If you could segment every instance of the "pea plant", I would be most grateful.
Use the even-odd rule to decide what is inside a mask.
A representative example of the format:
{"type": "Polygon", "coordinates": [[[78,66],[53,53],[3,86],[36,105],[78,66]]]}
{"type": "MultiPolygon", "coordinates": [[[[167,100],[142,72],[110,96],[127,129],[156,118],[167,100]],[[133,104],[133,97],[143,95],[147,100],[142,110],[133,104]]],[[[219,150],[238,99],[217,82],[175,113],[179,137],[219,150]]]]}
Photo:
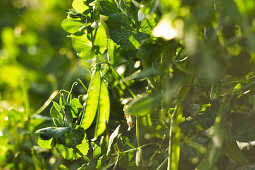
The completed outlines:
{"type": "Polygon", "coordinates": [[[255,160],[250,155],[254,147],[250,142],[255,140],[254,94],[255,90],[254,69],[254,45],[255,41],[254,22],[254,2],[250,0],[248,4],[240,0],[222,0],[196,1],[178,0],[174,1],[164,0],[73,0],[72,7],[67,13],[67,17],[62,23],[62,28],[66,31],[81,62],[88,63],[91,76],[88,89],[81,80],[79,86],[83,86],[87,94],[82,94],[75,99],[72,94],[73,85],[70,91],[63,90],[59,92],[59,103],[53,101],[50,114],[55,126],[43,128],[36,131],[40,136],[38,140],[39,146],[55,150],[66,160],[75,161],[79,169],[166,169],[170,170],[185,169],[241,169],[254,167],[255,160]]]}

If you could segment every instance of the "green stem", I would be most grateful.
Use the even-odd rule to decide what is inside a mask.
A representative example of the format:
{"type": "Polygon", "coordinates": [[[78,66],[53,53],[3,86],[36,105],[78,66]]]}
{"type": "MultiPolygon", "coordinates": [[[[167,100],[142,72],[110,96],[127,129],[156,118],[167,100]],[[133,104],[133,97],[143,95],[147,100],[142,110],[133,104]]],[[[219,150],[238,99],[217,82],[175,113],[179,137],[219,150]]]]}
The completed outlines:
{"type": "Polygon", "coordinates": [[[85,161],[90,162],[90,159],[86,156],[83,154],[82,153],[79,149],[76,148],[75,151],[80,154],[85,161]]]}
{"type": "Polygon", "coordinates": [[[177,103],[174,109],[174,111],[171,117],[170,125],[169,134],[169,140],[168,155],[168,163],[167,170],[171,170],[172,158],[172,136],[174,124],[174,117],[178,109],[177,103]]]}
{"type": "Polygon", "coordinates": [[[78,79],[78,80],[83,87],[86,91],[87,93],[88,89],[87,88],[81,80],[82,79],[78,79]]]}
{"type": "Polygon", "coordinates": [[[137,146],[140,147],[140,136],[139,123],[139,118],[140,117],[136,116],[136,136],[137,142],[137,146]]]}
{"type": "Polygon", "coordinates": [[[44,104],[32,115],[35,115],[40,114],[42,111],[46,109],[51,102],[56,96],[59,92],[57,91],[59,90],[55,90],[50,96],[44,104]]]}
{"type": "Polygon", "coordinates": [[[168,158],[166,158],[159,166],[156,170],[160,170],[164,168],[165,168],[165,164],[167,163],[168,158]]]}
{"type": "MultiPolygon", "coordinates": [[[[151,145],[157,145],[157,143],[149,143],[147,144],[142,145],[138,148],[138,147],[127,150],[123,151],[120,151],[119,154],[129,153],[127,152],[129,152],[138,150],[140,147],[140,149],[151,145]]],[[[116,156],[116,155],[115,154],[115,156],[116,156]]]]}

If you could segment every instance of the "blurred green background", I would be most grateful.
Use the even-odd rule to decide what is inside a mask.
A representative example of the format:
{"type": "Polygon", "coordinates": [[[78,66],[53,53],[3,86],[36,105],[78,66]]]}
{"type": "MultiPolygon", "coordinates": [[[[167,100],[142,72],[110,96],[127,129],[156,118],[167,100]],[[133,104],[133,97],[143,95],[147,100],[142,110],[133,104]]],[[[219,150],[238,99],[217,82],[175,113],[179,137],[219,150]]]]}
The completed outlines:
{"type": "Polygon", "coordinates": [[[31,96],[31,105],[32,109],[39,107],[42,103],[44,97],[47,98],[53,90],[67,86],[73,80],[69,80],[67,74],[74,74],[74,66],[76,63],[76,59],[71,47],[71,42],[66,38],[66,34],[60,27],[62,20],[66,17],[66,12],[71,5],[71,0],[66,1],[54,0],[1,0],[0,5],[0,28],[1,32],[0,37],[1,38],[0,45],[0,97],[7,105],[24,105],[22,86],[23,80],[29,89],[29,96],[31,96]]]}
{"type": "MultiPolygon", "coordinates": [[[[61,27],[62,20],[66,17],[66,13],[70,7],[72,2],[71,0],[1,0],[0,3],[0,123],[0,168],[34,169],[44,163],[41,167],[47,166],[47,160],[41,160],[40,155],[41,151],[33,147],[36,143],[32,136],[34,130],[46,117],[40,117],[37,119],[31,119],[30,115],[42,106],[55,89],[69,89],[72,84],[79,77],[84,77],[87,72],[81,69],[75,54],[72,50],[71,42],[67,35],[61,27]],[[35,165],[34,160],[38,160],[40,165],[35,165]]],[[[58,161],[52,158],[51,165],[58,161]]],[[[48,114],[46,109],[42,114],[48,114]]],[[[49,156],[48,163],[51,157],[49,156]]]]}

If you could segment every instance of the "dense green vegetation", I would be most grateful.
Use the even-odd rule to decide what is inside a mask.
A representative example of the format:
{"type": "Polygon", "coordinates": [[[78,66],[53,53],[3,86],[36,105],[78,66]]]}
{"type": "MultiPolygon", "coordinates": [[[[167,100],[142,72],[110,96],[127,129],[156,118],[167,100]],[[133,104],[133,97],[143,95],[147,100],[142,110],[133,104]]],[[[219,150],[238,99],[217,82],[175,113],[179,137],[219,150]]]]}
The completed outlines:
{"type": "Polygon", "coordinates": [[[255,168],[254,146],[255,136],[255,13],[255,2],[251,0],[173,0],[79,0],[67,1],[53,0],[49,1],[43,0],[1,0],[0,5],[1,20],[0,25],[0,122],[0,168],[13,169],[151,169],[185,170],[190,169],[207,170],[218,169],[239,170],[255,168]]]}

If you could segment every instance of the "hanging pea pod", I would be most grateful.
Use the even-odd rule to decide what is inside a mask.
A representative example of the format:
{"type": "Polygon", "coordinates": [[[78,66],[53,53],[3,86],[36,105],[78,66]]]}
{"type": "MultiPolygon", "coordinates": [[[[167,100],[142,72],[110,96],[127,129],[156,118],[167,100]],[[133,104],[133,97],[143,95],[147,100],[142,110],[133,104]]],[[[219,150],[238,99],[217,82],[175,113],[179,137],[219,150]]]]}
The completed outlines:
{"type": "Polygon", "coordinates": [[[110,112],[110,102],[109,95],[106,83],[103,80],[101,83],[100,99],[99,100],[98,112],[96,125],[94,137],[96,138],[104,132],[106,128],[107,123],[108,123],[110,112]]]}
{"type": "Polygon", "coordinates": [[[83,117],[81,124],[81,127],[85,128],[83,129],[85,130],[89,128],[93,122],[93,121],[95,117],[98,105],[99,98],[100,92],[101,78],[100,73],[98,69],[96,69],[93,73],[91,79],[88,90],[88,97],[87,99],[85,111],[83,117]]]}

